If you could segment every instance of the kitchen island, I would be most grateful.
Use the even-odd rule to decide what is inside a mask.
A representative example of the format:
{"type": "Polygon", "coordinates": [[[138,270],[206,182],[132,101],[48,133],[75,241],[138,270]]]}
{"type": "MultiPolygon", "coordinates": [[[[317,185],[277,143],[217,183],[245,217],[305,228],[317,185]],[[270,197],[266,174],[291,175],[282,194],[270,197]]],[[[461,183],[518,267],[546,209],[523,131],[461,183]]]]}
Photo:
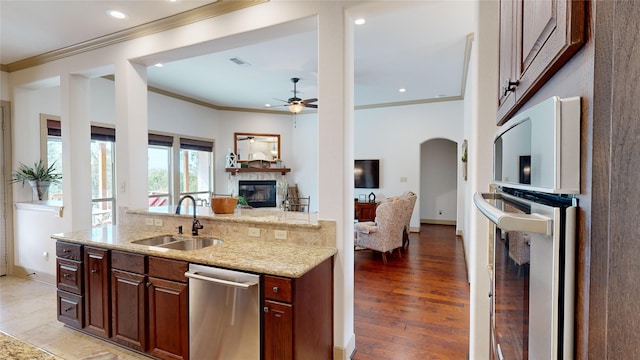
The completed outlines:
{"type": "MultiPolygon", "coordinates": [[[[222,231],[221,243],[194,250],[180,250],[140,244],[140,240],[170,236],[174,239],[187,240],[198,237],[166,230],[190,218],[185,215],[164,215],[163,221],[166,227],[119,225],[51,235],[57,242],[58,319],[73,328],[123,346],[151,357],[163,359],[188,359],[191,336],[189,329],[189,282],[185,276],[189,263],[242,271],[259,275],[261,287],[260,302],[253,311],[262,313],[261,329],[255,329],[260,339],[260,352],[263,359],[330,359],[333,351],[333,257],[336,253],[335,247],[307,245],[244,235],[242,229],[257,223],[237,218],[227,219],[233,226],[222,231]]],[[[318,231],[320,224],[278,224],[292,233],[299,228],[305,231],[318,231]]],[[[199,236],[211,238],[215,230],[224,228],[212,219],[207,219],[205,226],[210,232],[199,236]]],[[[260,233],[268,234],[264,227],[260,233]]]]}

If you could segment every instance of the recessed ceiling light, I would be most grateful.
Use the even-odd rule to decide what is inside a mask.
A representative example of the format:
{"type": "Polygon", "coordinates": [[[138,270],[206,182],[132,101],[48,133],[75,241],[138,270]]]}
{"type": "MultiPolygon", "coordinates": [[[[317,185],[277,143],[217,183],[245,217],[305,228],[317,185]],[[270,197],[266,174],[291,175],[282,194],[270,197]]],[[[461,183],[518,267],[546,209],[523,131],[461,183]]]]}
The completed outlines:
{"type": "Polygon", "coordinates": [[[267,107],[271,107],[272,105],[268,103],[263,106],[267,107]]]}
{"type": "Polygon", "coordinates": [[[358,18],[360,19],[357,19],[353,22],[357,25],[361,25],[365,24],[366,20],[362,18],[358,18]]]}
{"type": "Polygon", "coordinates": [[[163,64],[161,63],[157,63],[153,66],[160,68],[164,67],[163,66],[163,64]]]}
{"type": "Polygon", "coordinates": [[[107,14],[108,14],[113,17],[119,19],[126,19],[127,17],[127,15],[119,11],[115,10],[107,10],[107,14]]]}
{"type": "Polygon", "coordinates": [[[402,93],[406,92],[406,89],[405,88],[401,88],[398,90],[401,94],[402,93]]]}

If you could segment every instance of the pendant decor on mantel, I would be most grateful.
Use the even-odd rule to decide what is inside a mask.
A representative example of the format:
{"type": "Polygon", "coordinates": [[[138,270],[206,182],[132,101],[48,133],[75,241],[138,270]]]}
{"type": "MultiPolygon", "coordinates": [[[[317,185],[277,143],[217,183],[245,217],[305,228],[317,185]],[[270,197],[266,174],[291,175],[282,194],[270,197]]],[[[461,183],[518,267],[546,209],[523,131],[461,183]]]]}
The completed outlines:
{"type": "Polygon", "coordinates": [[[226,156],[226,168],[237,168],[237,156],[231,151],[229,151],[229,155],[226,156]]]}

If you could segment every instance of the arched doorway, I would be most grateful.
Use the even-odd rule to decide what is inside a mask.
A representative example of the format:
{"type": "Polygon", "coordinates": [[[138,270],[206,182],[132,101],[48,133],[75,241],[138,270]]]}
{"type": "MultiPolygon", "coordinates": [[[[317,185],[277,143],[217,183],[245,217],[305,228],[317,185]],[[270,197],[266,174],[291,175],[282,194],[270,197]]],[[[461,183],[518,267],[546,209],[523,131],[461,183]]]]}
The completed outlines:
{"type": "Polygon", "coordinates": [[[418,207],[420,216],[420,223],[454,225],[456,224],[458,198],[457,194],[458,184],[457,172],[458,168],[457,157],[457,143],[451,140],[438,138],[440,139],[431,139],[422,143],[420,147],[420,194],[418,207]]]}

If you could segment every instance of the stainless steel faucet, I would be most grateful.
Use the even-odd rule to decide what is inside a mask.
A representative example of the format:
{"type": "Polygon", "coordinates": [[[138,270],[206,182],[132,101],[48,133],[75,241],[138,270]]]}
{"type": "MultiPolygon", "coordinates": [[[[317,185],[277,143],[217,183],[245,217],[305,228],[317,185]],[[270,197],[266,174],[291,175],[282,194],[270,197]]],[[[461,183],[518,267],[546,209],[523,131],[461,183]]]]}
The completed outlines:
{"type": "Polygon", "coordinates": [[[192,235],[198,235],[198,231],[199,229],[203,229],[203,226],[196,217],[196,202],[193,196],[189,195],[184,195],[180,200],[177,206],[175,214],[180,214],[180,210],[182,202],[186,199],[184,198],[188,198],[192,201],[193,207],[193,216],[192,231],[192,235]]]}

